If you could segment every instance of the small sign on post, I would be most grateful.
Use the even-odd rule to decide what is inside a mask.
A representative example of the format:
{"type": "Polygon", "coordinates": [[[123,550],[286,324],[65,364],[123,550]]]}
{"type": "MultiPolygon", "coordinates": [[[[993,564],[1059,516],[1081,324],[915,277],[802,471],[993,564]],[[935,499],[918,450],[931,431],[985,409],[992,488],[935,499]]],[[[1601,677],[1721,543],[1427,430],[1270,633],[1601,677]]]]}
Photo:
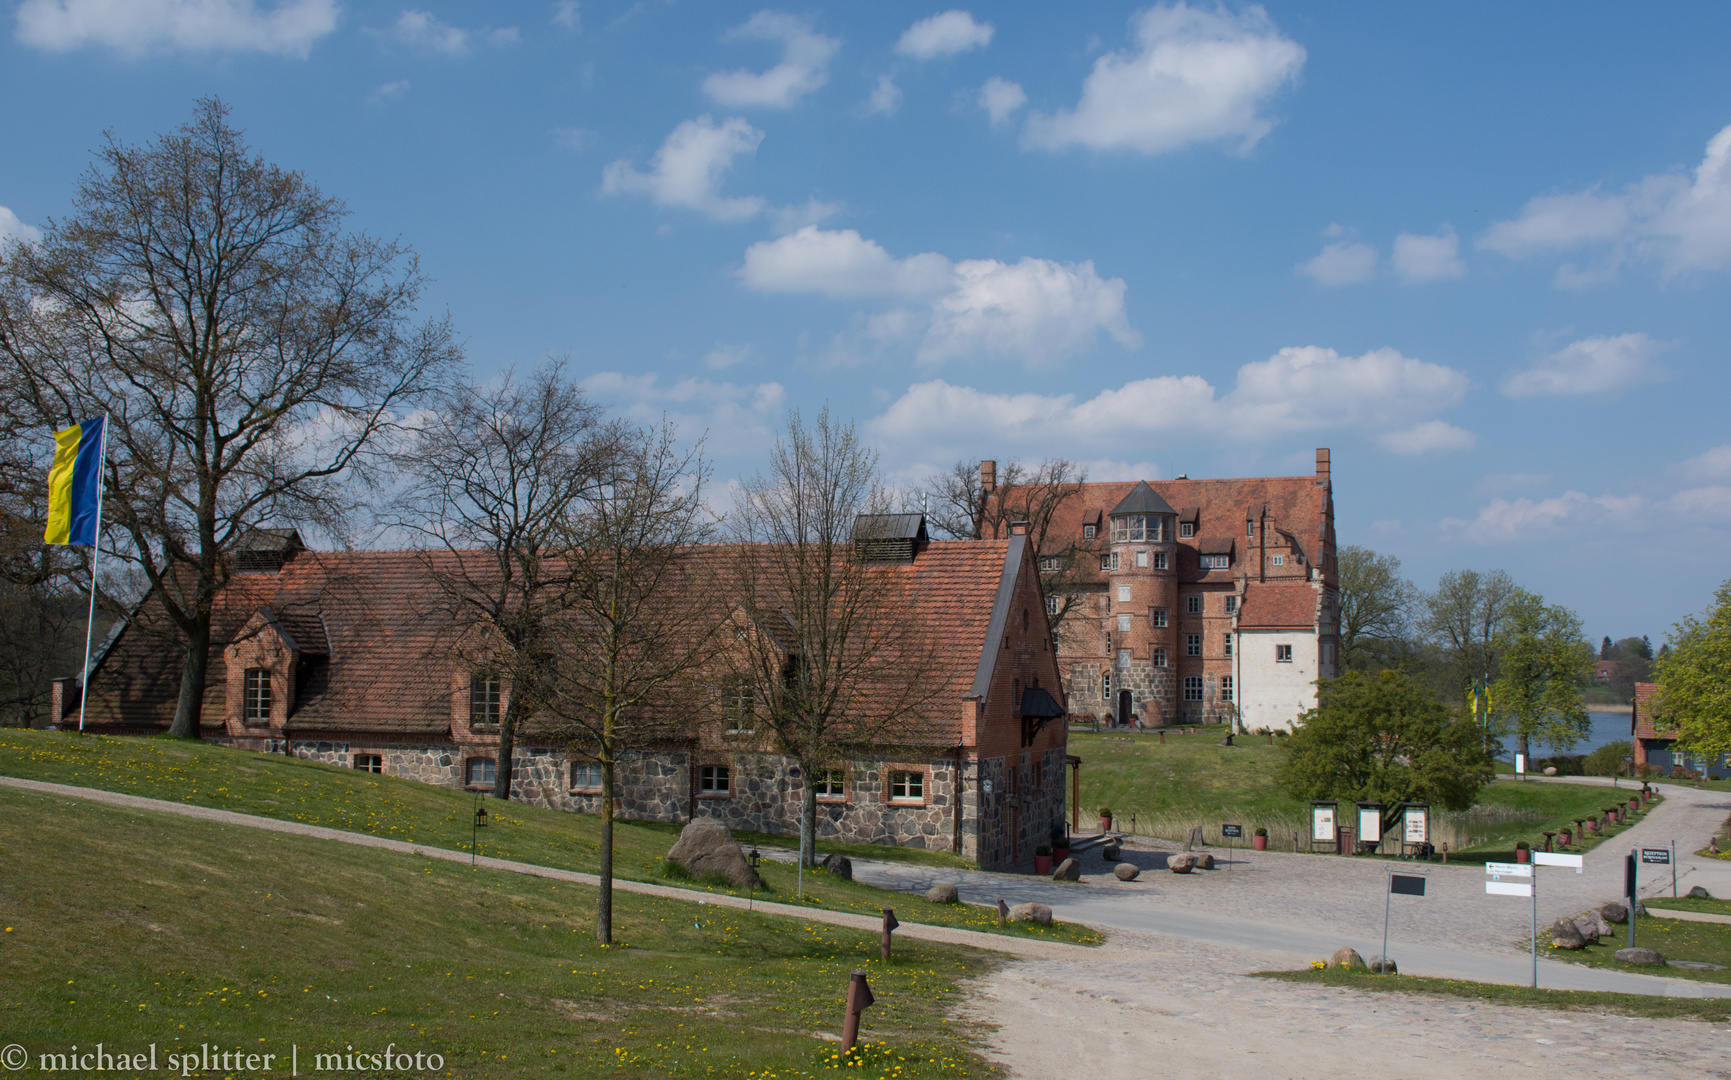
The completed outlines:
{"type": "Polygon", "coordinates": [[[1378,973],[1386,974],[1389,962],[1388,950],[1389,924],[1392,895],[1403,895],[1421,897],[1425,896],[1426,886],[1426,877],[1416,874],[1391,872],[1385,896],[1385,928],[1381,958],[1383,966],[1378,969],[1378,973]]]}
{"type": "Polygon", "coordinates": [[[1231,852],[1233,846],[1231,842],[1235,838],[1242,838],[1242,827],[1238,824],[1223,823],[1221,829],[1223,838],[1227,841],[1228,852],[1227,861],[1227,868],[1229,872],[1232,859],[1231,852]]]}
{"type": "Polygon", "coordinates": [[[1530,897],[1530,943],[1532,963],[1532,987],[1537,989],[1537,911],[1536,888],[1537,875],[1533,864],[1486,862],[1485,869],[1492,879],[1485,884],[1486,895],[1504,895],[1530,897]],[[1503,878],[1524,878],[1528,881],[1504,881],[1503,878]]]}

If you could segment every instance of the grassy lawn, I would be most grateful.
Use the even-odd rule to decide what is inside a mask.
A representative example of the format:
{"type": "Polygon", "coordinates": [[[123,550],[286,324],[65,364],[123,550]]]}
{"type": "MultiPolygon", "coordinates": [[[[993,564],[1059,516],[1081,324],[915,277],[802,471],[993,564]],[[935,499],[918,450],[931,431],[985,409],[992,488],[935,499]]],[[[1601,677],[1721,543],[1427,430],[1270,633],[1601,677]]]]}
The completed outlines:
{"type": "Polygon", "coordinates": [[[1677,910],[1731,917],[1731,900],[1713,898],[1669,897],[1648,898],[1643,901],[1649,908],[1664,910],[1677,910]]]}
{"type": "MultiPolygon", "coordinates": [[[[1616,801],[1625,804],[1633,791],[1582,784],[1525,782],[1499,777],[1481,793],[1475,811],[1462,822],[1473,843],[1456,848],[1451,844],[1450,859],[1476,863],[1515,861],[1515,844],[1525,839],[1534,850],[1542,850],[1545,831],[1575,830],[1573,819],[1599,815],[1616,801]]],[[[1588,851],[1624,833],[1663,799],[1656,798],[1631,821],[1624,821],[1583,838],[1583,842],[1573,844],[1566,850],[1576,853],[1588,851]]]]}
{"type": "MultiPolygon", "coordinates": [[[[879,961],[876,935],[815,923],[628,894],[616,898],[616,945],[604,949],[593,942],[595,889],[441,861],[1,788],[6,871],[0,880],[0,1038],[36,1055],[103,1044],[108,1053],[142,1053],[155,1042],[161,1070],[168,1054],[199,1046],[279,1055],[272,1071],[287,1074],[292,1043],[304,1074],[318,1053],[398,1051],[443,1056],[443,1069],[395,1067],[385,1074],[478,1077],[809,1077],[838,1068],[836,1041],[849,971],[867,970],[878,1003],[865,1013],[864,1033],[873,1045],[860,1075],[980,1078],[997,1074],[970,1049],[977,1032],[953,1018],[959,983],[998,962],[980,951],[905,939],[890,962],[879,961]]],[[[192,1076],[262,1075],[221,1067],[192,1076]]]]}
{"type": "MultiPolygon", "coordinates": [[[[7,729],[0,731],[0,775],[97,788],[357,832],[457,850],[469,849],[474,795],[453,789],[290,758],[164,738],[121,738],[7,729]]],[[[970,905],[931,905],[918,898],[806,871],[803,898],[796,894],[796,867],[765,861],[759,870],[775,901],[874,914],[891,905],[901,920],[1089,944],[1103,940],[1098,933],[1072,924],[1055,923],[1050,929],[1025,922],[999,928],[994,910],[970,905]]],[[[487,799],[490,827],[479,833],[478,854],[585,872],[596,872],[599,862],[599,818],[487,799]]],[[[615,829],[615,871],[618,877],[744,895],[739,889],[663,878],[661,866],[680,826],[660,823],[622,822],[615,829]]],[[[835,845],[881,858],[911,853],[906,849],[835,845]]]]}
{"type": "MultiPolygon", "coordinates": [[[[1707,970],[1680,968],[1668,965],[1661,968],[1627,964],[1616,960],[1613,953],[1627,944],[1627,926],[1618,926],[1613,936],[1579,950],[1550,949],[1546,954],[1549,958],[1583,964],[1587,966],[1720,983],[1731,983],[1731,924],[1710,923],[1649,916],[1636,918],[1635,945],[1656,950],[1668,960],[1695,961],[1721,965],[1725,970],[1707,970]]],[[[1708,910],[1716,914],[1731,914],[1731,905],[1720,901],[1666,900],[1643,900],[1652,909],[1708,910]],[[1688,907],[1693,904],[1717,905],[1711,908],[1688,907]]]]}
{"type": "Polygon", "coordinates": [[[1731,1021],[1731,1000],[1664,997],[1600,992],[1536,989],[1518,986],[1396,975],[1388,976],[1330,968],[1322,970],[1276,971],[1257,973],[1261,977],[1291,982],[1343,987],[1372,992],[1393,992],[1436,995],[1485,1001],[1497,1004],[1650,1018],[1696,1020],[1718,1023],[1731,1021]]]}

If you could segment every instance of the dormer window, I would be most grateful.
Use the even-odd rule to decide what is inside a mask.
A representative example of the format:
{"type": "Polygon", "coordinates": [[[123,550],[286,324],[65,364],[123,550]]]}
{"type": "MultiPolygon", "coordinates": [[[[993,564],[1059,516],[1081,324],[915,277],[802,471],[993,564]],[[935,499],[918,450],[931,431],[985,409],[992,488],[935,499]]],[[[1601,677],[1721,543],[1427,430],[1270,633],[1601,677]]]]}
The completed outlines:
{"type": "Polygon", "coordinates": [[[1083,540],[1092,540],[1096,538],[1097,534],[1097,526],[1090,524],[1083,525],[1083,540]]]}
{"type": "Polygon", "coordinates": [[[1230,556],[1225,554],[1204,555],[1199,556],[1201,569],[1205,571],[1230,569],[1230,556]]]}
{"type": "Polygon", "coordinates": [[[471,677],[470,720],[471,725],[496,725],[500,722],[501,708],[501,689],[499,677],[493,673],[476,673],[471,677]]]}
{"type": "Polygon", "coordinates": [[[1181,522],[1179,525],[1179,538],[1184,539],[1194,538],[1195,534],[1195,527],[1194,523],[1188,522],[1181,522]]]}

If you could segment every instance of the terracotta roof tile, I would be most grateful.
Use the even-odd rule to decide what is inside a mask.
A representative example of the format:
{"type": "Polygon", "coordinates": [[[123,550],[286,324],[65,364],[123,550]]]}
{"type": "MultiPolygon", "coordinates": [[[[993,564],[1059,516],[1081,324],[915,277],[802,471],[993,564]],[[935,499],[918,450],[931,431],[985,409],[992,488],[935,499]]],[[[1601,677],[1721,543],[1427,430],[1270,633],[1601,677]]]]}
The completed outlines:
{"type": "Polygon", "coordinates": [[[1318,592],[1311,584],[1302,582],[1249,583],[1240,603],[1236,626],[1240,630],[1315,629],[1317,614],[1318,592]]]}
{"type": "Polygon", "coordinates": [[[1666,740],[1676,739],[1678,733],[1674,731],[1661,732],[1656,729],[1651,710],[1658,691],[1657,684],[1638,681],[1635,685],[1635,696],[1632,720],[1632,733],[1635,738],[1666,740]]]}

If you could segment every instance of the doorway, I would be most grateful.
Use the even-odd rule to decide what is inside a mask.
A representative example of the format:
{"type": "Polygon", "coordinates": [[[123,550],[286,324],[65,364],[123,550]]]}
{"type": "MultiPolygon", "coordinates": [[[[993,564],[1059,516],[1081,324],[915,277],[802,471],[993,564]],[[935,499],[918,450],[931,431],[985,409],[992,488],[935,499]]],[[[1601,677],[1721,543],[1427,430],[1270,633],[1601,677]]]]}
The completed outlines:
{"type": "Polygon", "coordinates": [[[1128,726],[1130,722],[1132,706],[1132,693],[1128,690],[1120,690],[1118,697],[1117,725],[1122,726],[1128,726]]]}

